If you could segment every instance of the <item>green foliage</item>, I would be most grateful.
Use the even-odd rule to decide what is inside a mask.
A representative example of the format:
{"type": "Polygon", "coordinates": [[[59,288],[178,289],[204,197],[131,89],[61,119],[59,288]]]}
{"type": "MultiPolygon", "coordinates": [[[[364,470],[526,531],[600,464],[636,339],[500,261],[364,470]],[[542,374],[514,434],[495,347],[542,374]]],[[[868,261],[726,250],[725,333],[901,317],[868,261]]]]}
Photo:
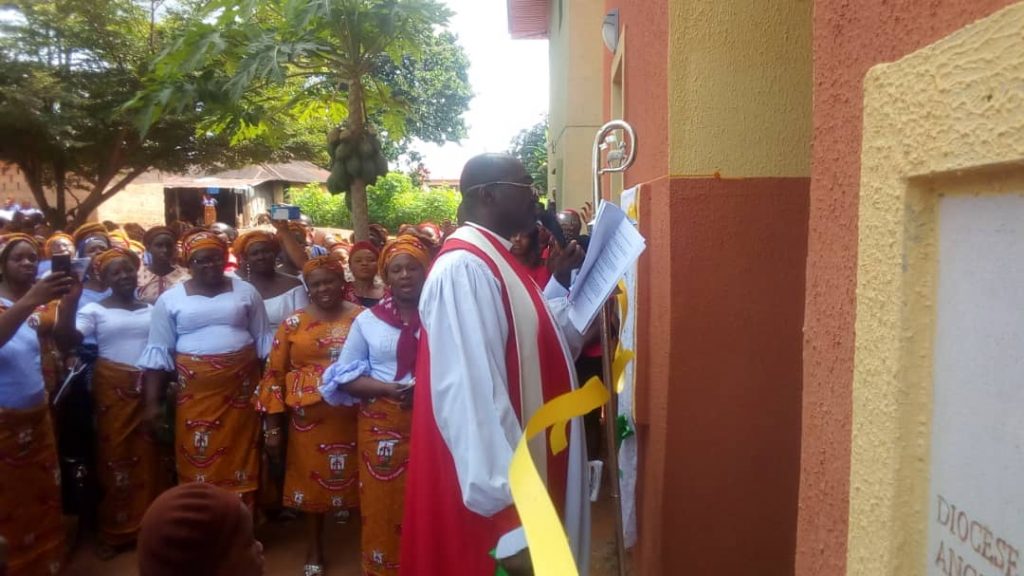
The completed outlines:
{"type": "Polygon", "coordinates": [[[425,191],[417,189],[412,193],[399,195],[395,200],[396,210],[396,216],[394,220],[394,227],[389,229],[397,230],[398,226],[405,223],[414,224],[425,222],[432,222],[440,225],[446,221],[456,221],[458,208],[461,201],[461,196],[455,189],[448,187],[435,187],[425,191]]]}
{"type": "Polygon", "coordinates": [[[69,211],[78,223],[149,168],[178,173],[194,167],[232,166],[284,158],[325,159],[321,137],[293,143],[287,134],[275,140],[255,136],[247,146],[234,146],[229,135],[206,129],[211,121],[211,109],[193,106],[171,107],[175,84],[168,81],[154,97],[154,107],[144,110],[132,106],[140,90],[146,89],[153,59],[172,37],[197,17],[188,12],[189,1],[174,2],[172,12],[157,13],[163,0],[7,0],[0,7],[4,17],[0,21],[0,135],[0,160],[16,164],[25,176],[40,208],[55,226],[63,227],[69,211]],[[149,114],[146,131],[139,130],[138,111],[149,114]],[[160,102],[160,114],[153,114],[160,102]]]}
{"type": "Polygon", "coordinates": [[[194,20],[161,57],[152,75],[153,84],[138,104],[146,109],[144,120],[157,118],[166,111],[201,106],[215,110],[219,121],[209,126],[213,131],[228,133],[238,143],[258,135],[271,135],[303,125],[315,127],[322,146],[324,133],[348,117],[352,92],[359,89],[364,119],[379,127],[385,156],[394,161],[414,139],[440,143],[462,139],[468,133],[462,116],[472,96],[467,73],[469,61],[456,36],[443,30],[450,13],[438,0],[207,0],[200,19],[194,20]]]}
{"type": "Polygon", "coordinates": [[[318,184],[309,184],[301,188],[294,188],[287,190],[288,202],[299,206],[303,213],[311,217],[316,226],[340,228],[350,228],[351,218],[348,210],[345,205],[343,196],[331,194],[318,184]]]}
{"type": "Polygon", "coordinates": [[[329,186],[333,192],[347,191],[357,237],[368,238],[368,199],[366,186],[385,170],[386,158],[395,159],[414,138],[439,143],[464,137],[466,130],[462,117],[471,96],[466,71],[469,62],[454,36],[443,31],[451,12],[438,0],[208,0],[203,13],[157,63],[146,95],[135,103],[143,110],[143,128],[168,110],[179,111],[195,108],[212,111],[220,120],[212,126],[213,133],[230,134],[233,142],[243,142],[253,136],[268,137],[303,121],[327,121],[321,134],[343,122],[353,142],[362,142],[370,126],[378,127],[383,158],[370,164],[353,155],[330,148],[332,176],[329,186]]]}
{"type": "MultiPolygon", "coordinates": [[[[455,220],[460,198],[459,193],[452,188],[441,187],[424,190],[414,186],[408,175],[393,172],[379,179],[376,185],[367,187],[370,212],[370,222],[382,224],[394,234],[402,224],[417,224],[428,221],[440,224],[446,220],[455,220]]],[[[312,184],[305,187],[289,190],[289,202],[298,205],[304,213],[309,215],[317,226],[352,229],[351,215],[345,205],[344,196],[331,194],[318,185],[312,184]]]]}
{"type": "Polygon", "coordinates": [[[548,120],[546,116],[542,121],[527,129],[522,130],[513,140],[508,152],[521,160],[537,186],[543,190],[548,190],[548,120]]]}

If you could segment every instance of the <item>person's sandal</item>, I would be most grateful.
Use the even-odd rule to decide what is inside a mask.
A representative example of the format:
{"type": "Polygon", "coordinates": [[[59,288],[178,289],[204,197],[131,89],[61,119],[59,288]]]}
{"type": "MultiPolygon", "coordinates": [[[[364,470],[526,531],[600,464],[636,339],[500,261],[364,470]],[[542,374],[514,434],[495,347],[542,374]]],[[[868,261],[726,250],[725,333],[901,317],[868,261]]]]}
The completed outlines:
{"type": "Polygon", "coordinates": [[[306,564],[304,567],[304,571],[303,576],[324,576],[324,566],[320,564],[306,564]]]}

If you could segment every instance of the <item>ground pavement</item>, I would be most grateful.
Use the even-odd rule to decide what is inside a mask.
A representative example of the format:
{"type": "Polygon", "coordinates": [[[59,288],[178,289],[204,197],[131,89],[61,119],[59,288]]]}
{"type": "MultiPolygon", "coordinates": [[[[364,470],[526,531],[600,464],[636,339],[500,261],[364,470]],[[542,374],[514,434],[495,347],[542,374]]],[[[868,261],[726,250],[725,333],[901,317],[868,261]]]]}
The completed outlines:
{"type": "MultiPolygon", "coordinates": [[[[304,525],[301,519],[287,522],[265,524],[257,528],[257,537],[265,546],[266,576],[301,576],[305,556],[304,525]]],[[[359,563],[359,520],[354,518],[345,524],[327,522],[327,576],[356,576],[360,574],[359,563]]],[[[617,576],[612,509],[610,500],[603,498],[593,507],[593,518],[591,576],[617,576]]],[[[89,545],[82,545],[76,551],[64,576],[137,576],[135,552],[124,553],[107,562],[102,562],[95,558],[89,545]]]]}

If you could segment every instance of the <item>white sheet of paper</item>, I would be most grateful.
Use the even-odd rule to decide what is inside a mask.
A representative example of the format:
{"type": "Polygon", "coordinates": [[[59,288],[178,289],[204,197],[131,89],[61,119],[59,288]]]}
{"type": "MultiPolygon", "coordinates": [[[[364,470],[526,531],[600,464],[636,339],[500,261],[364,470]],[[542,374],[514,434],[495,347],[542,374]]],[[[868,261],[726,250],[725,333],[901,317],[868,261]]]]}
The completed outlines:
{"type": "Polygon", "coordinates": [[[577,330],[584,332],[593,321],[627,270],[639,257],[646,248],[646,242],[618,205],[603,201],[598,210],[593,227],[587,254],[570,290],[569,299],[571,306],[568,316],[577,330]]]}

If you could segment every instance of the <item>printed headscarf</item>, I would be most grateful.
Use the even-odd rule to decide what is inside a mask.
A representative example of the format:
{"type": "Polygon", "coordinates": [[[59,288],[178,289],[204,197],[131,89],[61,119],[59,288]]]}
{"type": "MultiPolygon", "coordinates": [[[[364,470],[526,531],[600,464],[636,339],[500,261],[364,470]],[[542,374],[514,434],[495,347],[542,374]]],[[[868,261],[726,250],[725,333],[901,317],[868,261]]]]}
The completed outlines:
{"type": "Polygon", "coordinates": [[[126,258],[130,261],[137,271],[141,263],[139,257],[131,250],[119,247],[114,247],[93,257],[92,265],[97,274],[102,275],[103,271],[111,264],[119,259],[126,258]]]}
{"type": "Polygon", "coordinates": [[[226,243],[218,235],[211,231],[199,229],[186,234],[183,238],[181,244],[182,258],[187,264],[195,252],[206,249],[214,249],[226,254],[228,248],[226,243]]]}
{"type": "Polygon", "coordinates": [[[349,252],[351,258],[360,251],[365,250],[371,252],[378,260],[380,256],[380,249],[374,243],[367,241],[361,241],[353,244],[349,252]]]}
{"type": "Polygon", "coordinates": [[[307,279],[311,272],[320,269],[326,269],[340,275],[344,281],[345,275],[345,268],[344,264],[337,256],[331,255],[327,255],[308,259],[302,269],[302,276],[307,279]]]}
{"type": "Polygon", "coordinates": [[[332,235],[328,235],[325,239],[324,247],[329,251],[332,251],[336,249],[343,249],[347,252],[351,251],[352,246],[349,242],[332,235]]]}
{"type": "Polygon", "coordinates": [[[148,229],[143,236],[143,244],[148,247],[159,235],[168,235],[176,242],[178,238],[178,234],[171,228],[167,226],[155,226],[155,227],[148,229]]]}
{"type": "Polygon", "coordinates": [[[5,264],[9,256],[11,250],[18,242],[25,242],[31,245],[34,250],[39,251],[39,245],[35,238],[27,234],[21,233],[0,234],[0,264],[5,264]]]}
{"type": "Polygon", "coordinates": [[[443,237],[443,233],[440,226],[431,222],[423,222],[417,227],[419,232],[426,237],[428,244],[440,245],[443,237]]]}
{"type": "Polygon", "coordinates": [[[61,232],[57,232],[50,236],[45,242],[43,248],[44,257],[49,258],[53,257],[53,248],[56,241],[63,239],[70,243],[72,246],[72,250],[74,250],[74,240],[71,235],[61,232]]]}
{"type": "Polygon", "coordinates": [[[379,275],[384,282],[388,283],[388,276],[387,269],[392,260],[397,256],[403,254],[408,254],[421,263],[425,269],[429,267],[431,260],[430,251],[421,240],[415,236],[411,235],[403,235],[389,242],[384,248],[379,257],[378,264],[379,275]]]}
{"type": "Polygon", "coordinates": [[[127,249],[131,246],[129,243],[130,239],[127,234],[123,229],[117,229],[109,233],[109,239],[112,247],[118,247],[127,249]]]}
{"type": "Polygon", "coordinates": [[[73,234],[73,241],[76,248],[86,239],[92,236],[101,236],[109,242],[109,233],[103,224],[99,223],[89,223],[81,226],[76,229],[73,234]]]}
{"type": "Polygon", "coordinates": [[[132,239],[128,241],[129,246],[129,250],[139,257],[141,259],[146,251],[145,247],[143,243],[132,239]]]}
{"type": "Polygon", "coordinates": [[[279,244],[275,235],[269,232],[262,230],[253,230],[243,234],[236,238],[231,247],[232,253],[239,259],[243,259],[249,246],[255,243],[266,242],[271,244],[275,253],[279,248],[279,244]]]}
{"type": "MultiPolygon", "coordinates": [[[[404,321],[394,297],[389,293],[370,310],[378,319],[400,330],[396,353],[397,369],[394,377],[397,381],[414,372],[418,347],[418,336],[421,323],[417,310],[413,310],[411,316],[404,321]]],[[[379,259],[380,276],[387,282],[387,267],[394,258],[402,254],[409,254],[427,268],[430,263],[429,251],[417,237],[410,235],[401,235],[386,245],[379,259]]]]}

